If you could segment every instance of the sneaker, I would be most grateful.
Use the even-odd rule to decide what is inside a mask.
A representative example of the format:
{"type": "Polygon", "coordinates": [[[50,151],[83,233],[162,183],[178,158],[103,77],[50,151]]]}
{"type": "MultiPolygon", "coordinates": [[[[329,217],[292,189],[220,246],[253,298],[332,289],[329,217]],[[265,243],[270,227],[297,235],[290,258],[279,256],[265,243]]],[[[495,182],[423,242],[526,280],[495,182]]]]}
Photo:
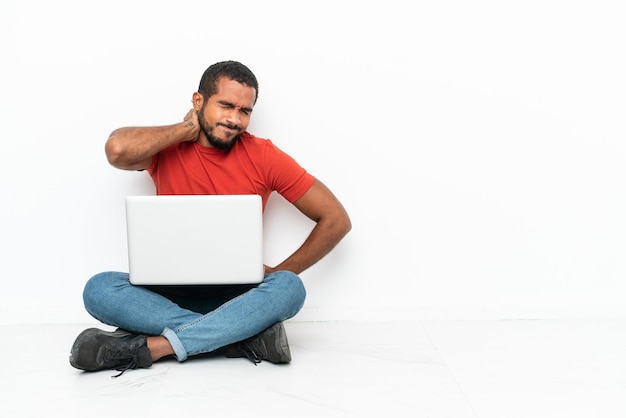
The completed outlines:
{"type": "Polygon", "coordinates": [[[276,364],[289,363],[291,360],[291,356],[286,333],[282,322],[278,322],[264,331],[248,339],[227,346],[225,356],[231,358],[246,357],[256,365],[263,360],[269,361],[276,364]]]}
{"type": "Polygon", "coordinates": [[[106,369],[114,369],[121,372],[117,377],[129,369],[144,368],[152,366],[152,359],[146,342],[147,336],[134,334],[120,329],[113,332],[107,332],[93,327],[82,332],[75,341],[72,347],[69,362],[75,368],[87,371],[96,371],[106,369]]]}

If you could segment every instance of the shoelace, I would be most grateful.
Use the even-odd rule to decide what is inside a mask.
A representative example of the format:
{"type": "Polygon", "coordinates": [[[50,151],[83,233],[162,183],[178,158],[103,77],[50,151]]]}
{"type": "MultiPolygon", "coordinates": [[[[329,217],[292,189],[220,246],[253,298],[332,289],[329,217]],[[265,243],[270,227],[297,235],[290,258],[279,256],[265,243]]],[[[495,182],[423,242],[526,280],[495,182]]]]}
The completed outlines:
{"type": "Polygon", "coordinates": [[[103,359],[105,363],[112,361],[118,362],[125,361],[114,369],[120,373],[110,377],[116,378],[122,375],[126,371],[132,369],[136,369],[138,366],[138,359],[136,355],[125,351],[121,352],[116,350],[107,350],[104,354],[103,359]]]}
{"type": "Polygon", "coordinates": [[[121,372],[118,374],[110,377],[115,378],[120,377],[126,371],[130,369],[136,369],[138,366],[138,362],[137,357],[133,355],[129,360],[130,360],[128,363],[115,369],[115,370],[121,372]]]}
{"type": "Polygon", "coordinates": [[[262,361],[261,355],[251,346],[248,344],[242,343],[237,345],[236,349],[252,362],[255,366],[262,361]]]}

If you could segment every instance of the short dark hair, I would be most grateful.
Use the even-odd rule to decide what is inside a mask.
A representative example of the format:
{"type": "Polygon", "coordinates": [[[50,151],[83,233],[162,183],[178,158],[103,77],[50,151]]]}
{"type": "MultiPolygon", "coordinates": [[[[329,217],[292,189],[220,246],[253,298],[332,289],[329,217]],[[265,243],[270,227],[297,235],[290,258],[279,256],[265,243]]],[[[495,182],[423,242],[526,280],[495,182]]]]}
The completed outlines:
{"type": "Polygon", "coordinates": [[[216,63],[208,67],[203,74],[199,86],[198,91],[205,99],[217,93],[219,80],[223,77],[239,82],[255,89],[255,103],[258,98],[259,90],[257,79],[250,69],[240,62],[230,60],[216,63]]]}

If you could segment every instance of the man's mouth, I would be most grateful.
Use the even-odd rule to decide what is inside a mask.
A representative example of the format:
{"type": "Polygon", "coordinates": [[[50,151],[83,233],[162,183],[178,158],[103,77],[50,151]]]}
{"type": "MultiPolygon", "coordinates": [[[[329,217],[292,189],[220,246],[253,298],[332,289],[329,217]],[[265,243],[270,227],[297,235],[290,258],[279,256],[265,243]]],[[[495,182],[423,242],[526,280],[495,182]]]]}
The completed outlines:
{"type": "Polygon", "coordinates": [[[218,124],[218,126],[220,126],[225,129],[231,131],[235,131],[233,132],[239,131],[239,127],[236,125],[222,124],[218,124]]]}

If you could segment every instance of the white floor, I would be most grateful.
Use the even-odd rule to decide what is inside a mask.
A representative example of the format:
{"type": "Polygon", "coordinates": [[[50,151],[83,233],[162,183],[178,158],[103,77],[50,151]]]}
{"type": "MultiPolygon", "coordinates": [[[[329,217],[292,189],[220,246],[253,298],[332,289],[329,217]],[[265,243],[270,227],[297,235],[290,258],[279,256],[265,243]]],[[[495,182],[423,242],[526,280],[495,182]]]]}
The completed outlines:
{"type": "Polygon", "coordinates": [[[357,417],[372,416],[401,417],[500,418],[581,417],[626,418],[626,320],[580,321],[534,320],[528,321],[290,322],[286,323],[293,359],[291,365],[281,366],[265,363],[255,366],[243,359],[203,358],[180,363],[170,360],[155,363],[151,368],[131,371],[114,380],[110,371],[86,373],[73,369],[68,362],[69,349],[76,335],[88,324],[0,326],[4,341],[0,353],[4,361],[0,386],[0,417],[169,417],[173,416],[234,417],[357,417]]]}

